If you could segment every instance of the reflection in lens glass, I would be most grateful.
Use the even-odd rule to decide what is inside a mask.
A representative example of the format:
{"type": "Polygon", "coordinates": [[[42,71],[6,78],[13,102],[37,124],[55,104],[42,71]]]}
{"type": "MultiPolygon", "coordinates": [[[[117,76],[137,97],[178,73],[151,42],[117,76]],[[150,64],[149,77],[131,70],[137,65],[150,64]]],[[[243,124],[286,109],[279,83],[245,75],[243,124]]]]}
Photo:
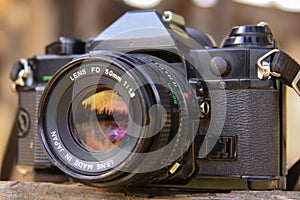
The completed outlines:
{"type": "Polygon", "coordinates": [[[70,117],[70,122],[73,136],[77,143],[85,149],[89,151],[103,152],[111,149],[120,143],[123,138],[125,137],[128,124],[128,108],[124,100],[117,92],[110,88],[105,86],[97,86],[78,96],[73,103],[72,109],[70,117]]]}

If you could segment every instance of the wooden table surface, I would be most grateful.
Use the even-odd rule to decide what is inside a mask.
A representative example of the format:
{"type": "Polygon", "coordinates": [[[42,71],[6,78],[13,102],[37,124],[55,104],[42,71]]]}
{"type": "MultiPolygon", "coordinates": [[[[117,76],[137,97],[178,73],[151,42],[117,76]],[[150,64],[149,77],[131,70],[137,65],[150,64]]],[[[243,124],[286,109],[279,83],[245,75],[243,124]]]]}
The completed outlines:
{"type": "Polygon", "coordinates": [[[276,199],[280,200],[285,199],[300,199],[300,192],[292,191],[232,191],[229,193],[185,192],[184,191],[161,189],[134,190],[116,189],[112,189],[110,190],[101,188],[97,188],[75,183],[62,184],[29,182],[15,182],[11,181],[9,182],[0,182],[0,199],[6,200],[15,199],[28,199],[32,200],[39,199],[44,199],[46,200],[51,199],[55,200],[60,199],[66,200],[71,199],[82,199],[86,200],[93,199],[215,199],[213,200],[222,199],[235,199],[239,200],[246,199],[276,199]]]}

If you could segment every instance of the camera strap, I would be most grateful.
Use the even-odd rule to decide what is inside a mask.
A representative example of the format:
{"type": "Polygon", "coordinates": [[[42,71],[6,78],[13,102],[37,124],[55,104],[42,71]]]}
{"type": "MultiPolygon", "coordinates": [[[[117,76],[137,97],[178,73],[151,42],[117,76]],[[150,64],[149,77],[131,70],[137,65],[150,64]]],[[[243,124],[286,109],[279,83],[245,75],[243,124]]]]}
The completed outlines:
{"type": "Polygon", "coordinates": [[[293,88],[300,97],[300,65],[291,57],[286,53],[277,49],[274,49],[269,52],[260,58],[257,62],[259,69],[258,77],[261,79],[265,79],[270,77],[271,76],[277,79],[283,83],[284,84],[289,86],[293,88]],[[269,57],[271,57],[271,61],[269,62],[265,62],[265,60],[269,57]]]}

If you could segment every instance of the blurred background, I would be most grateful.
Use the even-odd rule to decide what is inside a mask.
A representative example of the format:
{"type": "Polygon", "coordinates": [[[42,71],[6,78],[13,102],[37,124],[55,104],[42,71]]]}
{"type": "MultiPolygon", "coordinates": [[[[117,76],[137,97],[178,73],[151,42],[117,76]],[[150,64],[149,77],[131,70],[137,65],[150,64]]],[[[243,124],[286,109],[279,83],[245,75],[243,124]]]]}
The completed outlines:
{"type": "MultiPolygon", "coordinates": [[[[9,76],[12,66],[20,57],[25,58],[31,57],[36,54],[44,54],[44,47],[61,36],[75,37],[84,40],[90,37],[94,37],[125,12],[131,10],[156,8],[159,12],[166,10],[170,10],[182,15],[185,17],[187,26],[192,27],[210,35],[214,38],[217,45],[220,45],[222,41],[229,33],[232,27],[236,25],[251,24],[255,24],[261,21],[267,21],[271,27],[274,36],[280,44],[280,48],[287,52],[300,63],[300,0],[84,0],[0,0],[0,114],[0,168],[17,110],[17,93],[12,92],[10,88],[11,83],[9,76]]],[[[300,114],[300,99],[293,90],[288,89],[287,110],[288,138],[287,142],[288,154],[287,165],[291,166],[295,160],[299,159],[300,151],[300,122],[299,118],[300,114]]]]}

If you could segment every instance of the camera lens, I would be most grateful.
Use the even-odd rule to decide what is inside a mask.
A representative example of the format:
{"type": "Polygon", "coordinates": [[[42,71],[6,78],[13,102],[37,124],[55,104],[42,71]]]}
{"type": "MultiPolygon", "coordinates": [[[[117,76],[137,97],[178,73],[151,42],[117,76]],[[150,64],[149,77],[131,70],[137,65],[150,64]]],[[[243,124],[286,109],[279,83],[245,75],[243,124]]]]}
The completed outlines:
{"type": "Polygon", "coordinates": [[[74,99],[73,105],[70,114],[69,121],[73,138],[81,146],[88,151],[102,152],[110,150],[120,143],[126,134],[128,123],[128,108],[123,98],[115,91],[111,88],[103,85],[88,88],[74,99]]]}
{"type": "Polygon", "coordinates": [[[198,129],[199,107],[194,90],[189,88],[185,74],[174,69],[162,60],[149,55],[129,54],[120,54],[116,52],[104,52],[100,51],[96,54],[83,56],[69,63],[60,69],[47,84],[40,101],[38,116],[38,127],[41,140],[46,152],[53,164],[67,174],[86,183],[102,186],[112,186],[148,183],[168,172],[170,166],[175,163],[182,165],[189,160],[185,158],[195,136],[194,132],[198,129]]]}

